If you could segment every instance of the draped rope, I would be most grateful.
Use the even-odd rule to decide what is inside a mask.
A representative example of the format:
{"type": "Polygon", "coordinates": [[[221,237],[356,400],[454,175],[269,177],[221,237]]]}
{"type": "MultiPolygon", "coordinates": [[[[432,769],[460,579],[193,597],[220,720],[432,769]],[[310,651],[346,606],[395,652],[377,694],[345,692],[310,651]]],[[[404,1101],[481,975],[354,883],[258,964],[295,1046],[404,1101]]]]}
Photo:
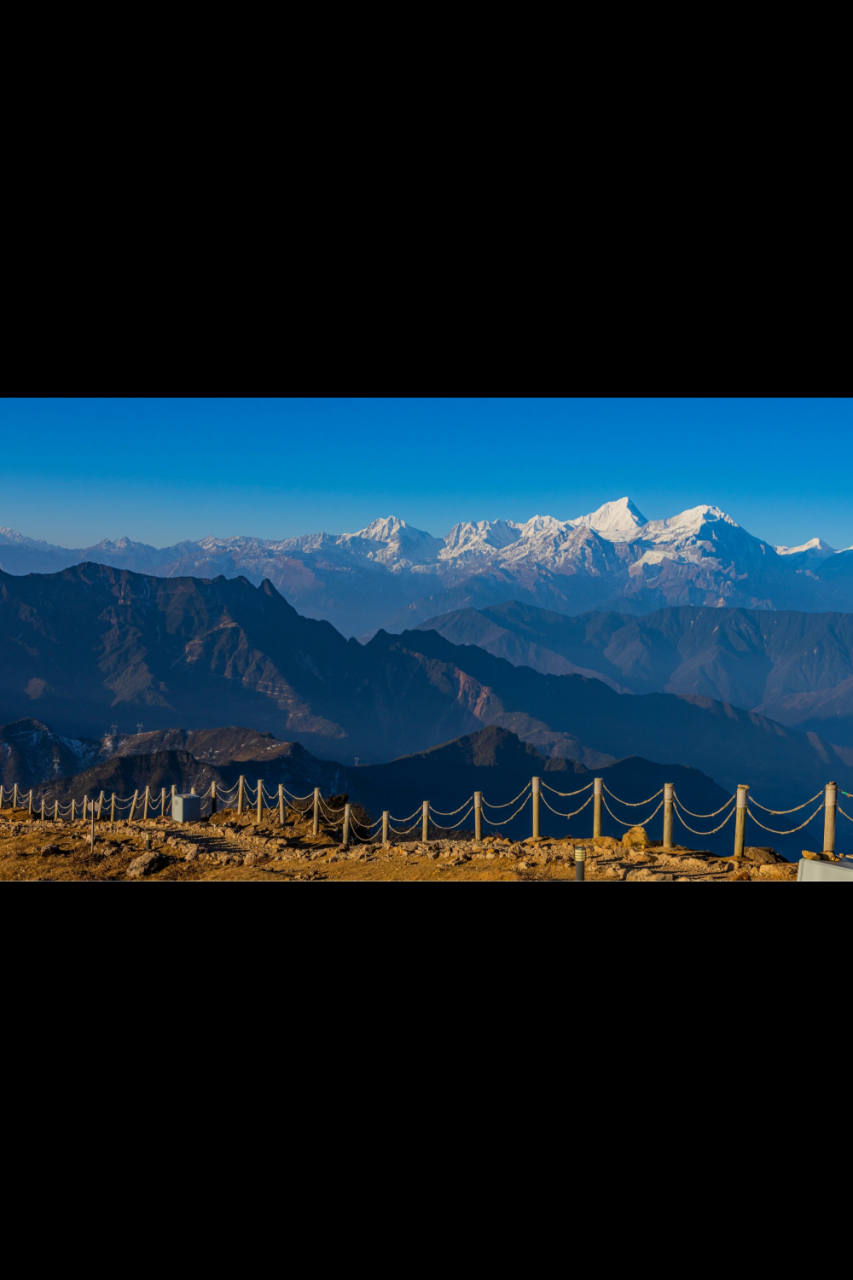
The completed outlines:
{"type": "Polygon", "coordinates": [[[663,794],[663,787],[652,796],[640,802],[627,802],[617,797],[603,783],[603,790],[617,802],[627,807],[643,807],[654,800],[658,796],[663,794]]]}

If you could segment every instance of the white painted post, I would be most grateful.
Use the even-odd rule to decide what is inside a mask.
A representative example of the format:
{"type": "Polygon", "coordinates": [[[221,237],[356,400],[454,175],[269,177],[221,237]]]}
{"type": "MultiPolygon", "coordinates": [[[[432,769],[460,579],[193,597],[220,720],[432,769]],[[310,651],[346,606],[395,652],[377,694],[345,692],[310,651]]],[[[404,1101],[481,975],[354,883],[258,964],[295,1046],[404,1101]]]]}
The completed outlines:
{"type": "Polygon", "coordinates": [[[664,849],[668,850],[672,848],[673,816],[673,794],[674,784],[664,784],[664,791],[663,843],[664,849]]]}
{"type": "Polygon", "coordinates": [[[748,797],[748,784],[739,784],[737,789],[736,810],[736,819],[734,843],[734,858],[743,858],[748,797]]]}
{"type": "Polygon", "coordinates": [[[834,781],[826,784],[825,795],[825,821],[823,850],[834,855],[835,847],[837,803],[837,785],[834,781]]]}

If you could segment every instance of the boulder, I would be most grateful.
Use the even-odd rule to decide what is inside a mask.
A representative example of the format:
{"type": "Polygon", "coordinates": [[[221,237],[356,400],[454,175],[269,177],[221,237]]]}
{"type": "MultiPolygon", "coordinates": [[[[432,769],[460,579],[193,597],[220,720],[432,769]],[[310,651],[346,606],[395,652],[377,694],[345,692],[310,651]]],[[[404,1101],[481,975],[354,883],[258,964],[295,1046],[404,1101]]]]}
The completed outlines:
{"type": "Polygon", "coordinates": [[[746,847],[743,855],[745,859],[760,864],[775,864],[784,861],[772,848],[764,847],[746,847]]]}
{"type": "Polygon", "coordinates": [[[629,848],[636,847],[647,848],[651,845],[648,836],[644,827],[640,826],[636,826],[625,832],[622,838],[622,847],[629,848]]]}
{"type": "Polygon", "coordinates": [[[51,843],[42,847],[40,851],[41,856],[49,856],[60,855],[62,852],[61,848],[55,843],[51,843]]]}
{"type": "Polygon", "coordinates": [[[159,870],[161,866],[165,865],[166,860],[160,852],[152,851],[144,854],[134,860],[128,868],[127,873],[129,877],[136,878],[148,875],[159,870]]]}

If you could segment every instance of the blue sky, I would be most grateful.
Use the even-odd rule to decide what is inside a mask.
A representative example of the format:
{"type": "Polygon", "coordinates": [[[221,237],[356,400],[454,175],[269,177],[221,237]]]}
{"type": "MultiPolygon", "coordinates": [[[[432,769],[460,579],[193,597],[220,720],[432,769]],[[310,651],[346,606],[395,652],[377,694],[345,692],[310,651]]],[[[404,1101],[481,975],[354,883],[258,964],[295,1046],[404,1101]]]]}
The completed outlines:
{"type": "Polygon", "coordinates": [[[251,534],[272,539],[321,530],[354,531],[378,516],[394,514],[438,536],[462,519],[526,519],[537,513],[572,518],[622,495],[630,495],[648,518],[663,517],[701,503],[718,504],[751,532],[772,542],[793,545],[818,534],[837,547],[853,545],[853,504],[848,487],[853,465],[853,399],[616,399],[604,398],[492,399],[5,399],[0,402],[0,525],[65,546],[80,547],[124,535],[159,546],[211,534],[251,534]]]}

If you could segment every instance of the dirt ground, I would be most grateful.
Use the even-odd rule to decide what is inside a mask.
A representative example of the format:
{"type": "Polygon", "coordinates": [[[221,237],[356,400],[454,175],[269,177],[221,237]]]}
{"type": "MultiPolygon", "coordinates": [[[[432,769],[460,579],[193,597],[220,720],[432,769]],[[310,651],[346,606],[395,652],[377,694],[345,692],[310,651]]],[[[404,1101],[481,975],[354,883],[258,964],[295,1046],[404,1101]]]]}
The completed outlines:
{"type": "Polygon", "coordinates": [[[369,881],[446,881],[575,882],[576,874],[575,847],[585,848],[585,879],[590,882],[652,881],[795,881],[798,868],[763,849],[746,849],[743,860],[721,859],[709,853],[677,848],[664,852],[659,843],[649,843],[639,828],[633,845],[606,838],[594,842],[586,838],[516,842],[488,836],[478,845],[469,832],[454,840],[341,847],[339,830],[325,829],[315,838],[303,816],[290,811],[283,829],[272,812],[258,825],[254,815],[227,811],[196,824],[173,824],[169,819],[96,824],[95,849],[90,848],[90,823],[41,822],[22,811],[1,810],[0,815],[0,881],[260,881],[264,882],[369,881]]]}

